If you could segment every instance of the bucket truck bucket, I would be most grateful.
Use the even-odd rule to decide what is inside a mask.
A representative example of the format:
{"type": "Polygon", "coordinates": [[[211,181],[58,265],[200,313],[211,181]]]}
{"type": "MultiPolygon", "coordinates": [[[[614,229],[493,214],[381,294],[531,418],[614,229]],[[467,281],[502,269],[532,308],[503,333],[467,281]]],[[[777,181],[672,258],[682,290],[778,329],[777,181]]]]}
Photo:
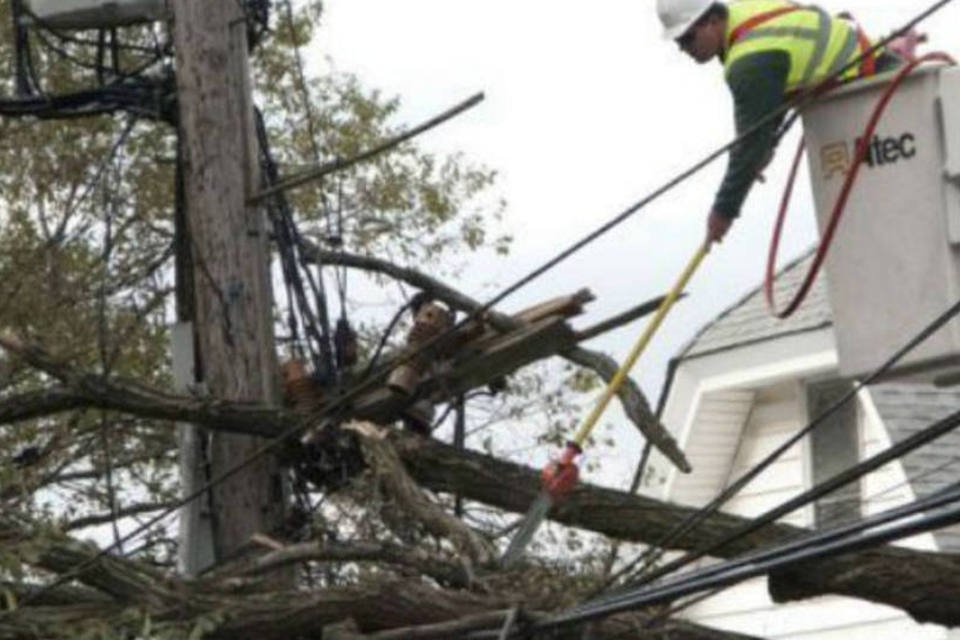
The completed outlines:
{"type": "MultiPolygon", "coordinates": [[[[938,65],[919,68],[905,80],[881,119],[875,136],[868,141],[865,159],[826,261],[827,290],[833,316],[841,374],[859,378],[875,369],[960,298],[960,68],[938,65]]],[[[818,227],[823,232],[850,164],[855,161],[856,143],[889,78],[884,75],[837,89],[807,109],[803,119],[818,227]]],[[[954,319],[903,359],[891,373],[890,378],[947,384],[960,381],[960,320],[954,319]]]]}

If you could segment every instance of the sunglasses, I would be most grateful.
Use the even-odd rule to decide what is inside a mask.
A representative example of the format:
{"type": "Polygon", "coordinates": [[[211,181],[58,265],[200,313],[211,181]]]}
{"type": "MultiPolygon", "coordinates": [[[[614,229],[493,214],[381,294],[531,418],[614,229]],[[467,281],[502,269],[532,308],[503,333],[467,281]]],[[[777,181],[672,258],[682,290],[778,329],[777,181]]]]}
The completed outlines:
{"type": "Polygon", "coordinates": [[[692,45],[696,37],[697,30],[706,25],[709,20],[707,17],[703,17],[698,20],[683,34],[674,41],[682,48],[687,48],[692,45]]]}
{"type": "Polygon", "coordinates": [[[697,25],[695,25],[682,35],[675,40],[678,45],[682,48],[687,48],[691,46],[695,40],[696,36],[697,25]]]}

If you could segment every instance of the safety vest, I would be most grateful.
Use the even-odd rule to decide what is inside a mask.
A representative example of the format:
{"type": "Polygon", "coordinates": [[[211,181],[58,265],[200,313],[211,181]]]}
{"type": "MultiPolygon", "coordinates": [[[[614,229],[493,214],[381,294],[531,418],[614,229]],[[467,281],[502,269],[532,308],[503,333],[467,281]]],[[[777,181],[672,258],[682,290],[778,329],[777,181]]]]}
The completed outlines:
{"type": "Polygon", "coordinates": [[[788,92],[810,88],[845,68],[839,80],[844,81],[873,74],[877,52],[867,55],[860,63],[852,64],[861,54],[868,52],[873,45],[858,27],[850,21],[832,17],[822,9],[812,6],[802,6],[783,0],[736,0],[728,4],[729,13],[724,62],[727,74],[735,62],[745,56],[756,53],[777,50],[786,52],[790,57],[790,67],[787,83],[788,92]]]}

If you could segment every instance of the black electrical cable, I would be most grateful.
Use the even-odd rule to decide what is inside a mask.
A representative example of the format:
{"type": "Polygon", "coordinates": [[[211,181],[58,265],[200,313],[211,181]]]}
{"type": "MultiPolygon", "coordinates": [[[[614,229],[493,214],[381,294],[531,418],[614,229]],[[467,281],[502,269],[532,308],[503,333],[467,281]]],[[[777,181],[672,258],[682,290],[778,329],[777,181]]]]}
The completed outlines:
{"type": "Polygon", "coordinates": [[[704,590],[731,584],[800,562],[861,550],[960,522],[960,487],[950,490],[830,531],[819,533],[754,554],[699,570],[667,582],[636,590],[615,601],[603,601],[592,607],[577,608],[534,626],[537,631],[584,622],[640,607],[661,603],[704,590]],[[937,509],[942,511],[917,518],[917,514],[937,509]],[[880,528],[873,532],[867,530],[880,528]]]}
{"type": "MultiPolygon", "coordinates": [[[[790,109],[808,104],[813,100],[813,94],[808,92],[791,99],[759,120],[754,126],[739,134],[731,141],[676,176],[627,209],[562,251],[553,258],[502,291],[445,332],[426,341],[416,349],[405,354],[398,362],[407,362],[426,350],[433,349],[453,336],[464,326],[490,310],[497,304],[544,274],[580,250],[622,223],[636,213],[700,171],[722,155],[755,134],[768,123],[790,109]]],[[[217,485],[226,481],[301,431],[307,424],[294,424],[269,442],[259,447],[243,460],[223,472],[202,487],[179,500],[175,504],[125,535],[122,542],[132,539],[217,485]]],[[[859,63],[865,56],[874,54],[898,35],[905,33],[952,2],[954,0],[939,0],[929,8],[904,25],[825,79],[824,83],[833,82],[859,63]]],[[[353,386],[311,417],[316,420],[328,419],[342,412],[362,393],[372,388],[377,381],[388,374],[390,369],[383,369],[377,374],[353,386]]],[[[34,594],[34,599],[70,579],[109,553],[115,547],[109,546],[81,565],[64,574],[34,594]]]]}
{"type": "MultiPolygon", "coordinates": [[[[285,0],[284,5],[285,17],[293,49],[296,79],[304,110],[307,124],[307,132],[314,161],[318,166],[321,162],[322,156],[318,141],[319,133],[297,36],[292,0],[285,0]]],[[[296,234],[298,256],[312,292],[317,301],[318,309],[322,306],[321,321],[327,328],[330,324],[327,308],[327,300],[323,280],[323,263],[317,260],[317,276],[315,281],[309,266],[303,258],[301,237],[296,234]]],[[[341,320],[348,324],[346,304],[346,268],[342,272],[334,270],[338,292],[341,320]]],[[[331,228],[331,216],[328,200],[321,186],[321,194],[328,235],[331,228]]],[[[327,363],[328,375],[332,377],[333,373],[340,379],[340,368],[333,366],[332,356],[327,363]]],[[[338,207],[342,205],[342,191],[338,191],[338,207]]],[[[280,182],[278,173],[270,187],[280,182]]],[[[342,179],[338,186],[342,190],[342,179]]]]}
{"type": "MultiPolygon", "coordinates": [[[[35,29],[45,31],[60,40],[66,42],[79,45],[92,46],[97,46],[99,41],[81,37],[58,28],[52,25],[38,16],[27,7],[24,7],[23,14],[28,16],[35,29]]],[[[118,47],[122,50],[144,53],[152,53],[156,49],[141,45],[119,43],[118,47]]],[[[20,2],[23,0],[15,0],[15,2],[20,2]]]]}
{"type": "Polygon", "coordinates": [[[156,101],[156,87],[144,82],[140,87],[121,86],[127,81],[134,78],[161,61],[162,57],[153,50],[143,47],[126,47],[114,36],[112,43],[115,80],[107,86],[102,80],[107,70],[103,63],[104,40],[85,41],[67,36],[47,26],[18,1],[13,3],[18,91],[21,101],[0,100],[0,114],[10,116],[35,116],[41,118],[71,118],[105,114],[122,109],[156,118],[162,117],[162,112],[151,108],[156,101]],[[43,96],[33,65],[30,40],[21,19],[26,14],[34,24],[33,32],[41,45],[79,67],[93,70],[100,81],[100,88],[92,91],[81,91],[59,96],[43,96]],[[121,73],[117,67],[119,51],[133,48],[155,54],[152,59],[126,73],[121,73]],[[66,42],[80,42],[96,47],[95,56],[96,61],[92,63],[75,55],[51,41],[46,34],[51,34],[66,42]],[[110,93],[97,93],[106,90],[110,93]],[[119,89],[124,93],[115,93],[119,89]]]}
{"type": "Polygon", "coordinates": [[[360,380],[364,380],[371,376],[371,375],[376,368],[382,353],[389,339],[399,322],[405,312],[413,306],[413,301],[408,301],[399,308],[389,322],[386,328],[382,333],[379,342],[370,359],[366,368],[360,378],[360,380]]]}
{"type": "Polygon", "coordinates": [[[156,87],[150,84],[135,84],[128,82],[121,85],[79,91],[68,94],[34,97],[12,100],[0,100],[0,116],[19,117],[31,116],[43,119],[52,118],[77,118],[110,113],[126,109],[154,118],[163,117],[157,108],[156,87]]]}
{"type": "MultiPolygon", "coordinates": [[[[325,382],[331,380],[335,369],[328,312],[322,282],[318,285],[314,282],[302,256],[297,257],[302,243],[285,195],[281,193],[276,195],[268,209],[273,224],[285,282],[293,289],[298,309],[303,318],[302,323],[316,374],[325,382]],[[300,268],[305,270],[307,280],[316,301],[316,315],[308,302],[301,275],[300,268]]],[[[255,109],[255,122],[266,183],[271,184],[276,180],[279,174],[276,162],[273,157],[262,112],[255,109]]]]}
{"type": "MultiPolygon", "coordinates": [[[[859,512],[861,504],[865,505],[878,498],[904,486],[909,486],[960,462],[960,457],[955,456],[945,463],[932,468],[922,473],[911,476],[902,483],[888,487],[852,504],[847,505],[835,504],[826,509],[828,518],[825,525],[817,527],[823,531],[828,528],[831,530],[857,522],[864,516],[859,512]],[[856,516],[854,520],[843,520],[845,516],[852,514],[856,516]]],[[[672,607],[666,615],[660,614],[658,618],[665,619],[668,615],[672,616],[708,597],[713,597],[729,587],[725,586],[703,594],[698,597],[672,607]]],[[[787,542],[794,542],[809,535],[809,531],[805,531],[802,535],[792,538],[787,542]]],[[[952,489],[952,486],[940,491],[936,495],[952,489]]]]}
{"type": "MultiPolygon", "coordinates": [[[[130,78],[133,74],[121,70],[119,66],[120,45],[117,43],[115,30],[100,30],[104,35],[104,40],[96,48],[93,62],[83,59],[76,54],[54,43],[41,32],[36,32],[36,37],[44,47],[64,59],[81,68],[93,71],[100,77],[104,77],[108,70],[113,77],[120,79],[130,78]],[[106,53],[109,45],[111,56],[110,67],[106,66],[106,53]],[[106,35],[111,34],[111,38],[108,42],[106,35]]],[[[151,49],[147,68],[163,60],[163,55],[158,56],[155,51],[151,49]]],[[[138,68],[145,65],[142,61],[138,68]]],[[[100,86],[107,86],[105,82],[100,86]]]]}
{"type": "MultiPolygon", "coordinates": [[[[855,397],[860,391],[885,374],[907,354],[960,313],[960,300],[934,320],[864,379],[858,382],[841,398],[753,467],[704,507],[679,524],[648,551],[619,571],[613,579],[618,579],[642,562],[649,566],[666,552],[662,550],[693,529],[714,513],[781,456],[830,416],[855,397]]],[[[699,558],[718,547],[711,545],[710,549],[691,552],[642,578],[642,584],[658,577],[668,570],[674,570],[699,558]]],[[[764,513],[757,521],[770,522],[764,513]]],[[[779,512],[778,508],[767,513],[779,512]]]]}
{"type": "Polygon", "coordinates": [[[960,426],[960,410],[930,425],[906,439],[839,473],[810,489],[738,527],[715,542],[690,552],[660,568],[641,580],[635,581],[598,600],[603,601],[616,600],[621,592],[634,590],[714,552],[734,541],[739,540],[776,521],[786,515],[821,498],[883,466],[939,438],[960,426]]]}
{"type": "Polygon", "coordinates": [[[29,41],[25,26],[20,22],[23,14],[22,0],[11,0],[11,15],[15,49],[15,70],[16,92],[19,97],[26,97],[34,95],[38,92],[35,75],[32,71],[32,63],[30,56],[29,41]]]}

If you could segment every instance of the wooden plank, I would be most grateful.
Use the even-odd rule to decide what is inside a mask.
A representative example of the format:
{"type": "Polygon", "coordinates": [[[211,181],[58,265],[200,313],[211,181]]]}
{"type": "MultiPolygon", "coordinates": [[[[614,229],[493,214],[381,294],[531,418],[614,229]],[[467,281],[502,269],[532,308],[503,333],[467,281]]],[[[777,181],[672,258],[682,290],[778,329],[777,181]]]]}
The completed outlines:
{"type": "Polygon", "coordinates": [[[533,362],[559,353],[575,344],[575,334],[563,318],[554,316],[537,322],[521,330],[508,334],[476,356],[468,357],[455,361],[454,370],[443,384],[444,387],[463,392],[471,388],[484,385],[533,362]]]}
{"type": "MultiPolygon", "coordinates": [[[[583,305],[595,299],[593,294],[587,289],[583,289],[573,294],[555,298],[526,309],[510,317],[510,319],[514,325],[514,331],[554,316],[561,316],[567,319],[574,317],[583,313],[583,305]]],[[[490,348],[495,341],[505,334],[502,327],[496,328],[488,327],[480,336],[470,342],[461,341],[461,346],[474,352],[490,348]]]]}
{"type": "Polygon", "coordinates": [[[596,298],[590,290],[585,288],[571,295],[559,297],[538,304],[513,315],[516,320],[526,323],[533,323],[551,316],[560,315],[567,317],[573,317],[583,313],[583,306],[596,298]]]}
{"type": "MultiPolygon", "coordinates": [[[[418,388],[416,396],[429,398],[436,403],[485,385],[526,365],[558,353],[575,343],[575,334],[562,317],[551,317],[524,328],[502,336],[480,353],[462,353],[459,358],[444,366],[423,381],[418,388]]],[[[411,403],[411,398],[382,387],[362,396],[348,412],[349,417],[387,424],[397,419],[402,411],[411,403]]]]}

